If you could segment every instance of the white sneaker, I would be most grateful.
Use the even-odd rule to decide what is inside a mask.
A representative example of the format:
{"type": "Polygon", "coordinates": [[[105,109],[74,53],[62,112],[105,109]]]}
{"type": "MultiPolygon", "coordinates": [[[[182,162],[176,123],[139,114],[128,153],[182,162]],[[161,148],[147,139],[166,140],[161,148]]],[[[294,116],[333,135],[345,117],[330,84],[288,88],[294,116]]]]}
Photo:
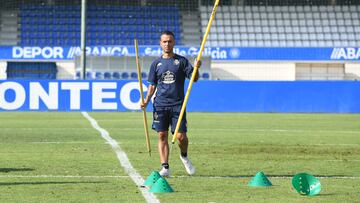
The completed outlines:
{"type": "Polygon", "coordinates": [[[159,172],[159,174],[163,177],[170,177],[170,169],[167,169],[163,167],[159,172]]]}
{"type": "Polygon", "coordinates": [[[180,154],[180,158],[185,168],[187,173],[190,175],[196,174],[195,173],[195,168],[192,164],[188,157],[182,157],[180,154]]]}

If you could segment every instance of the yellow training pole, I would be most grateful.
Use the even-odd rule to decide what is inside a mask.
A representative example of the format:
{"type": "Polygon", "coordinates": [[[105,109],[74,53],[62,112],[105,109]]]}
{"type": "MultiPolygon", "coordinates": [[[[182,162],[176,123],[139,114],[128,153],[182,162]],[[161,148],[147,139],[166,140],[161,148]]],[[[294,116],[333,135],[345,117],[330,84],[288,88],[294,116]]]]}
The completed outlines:
{"type": "MultiPolygon", "coordinates": [[[[172,139],[172,146],[175,142],[176,136],[178,133],[180,126],[185,110],[188,100],[192,87],[195,77],[199,67],[195,66],[193,72],[187,91],[182,106],[178,121],[177,122],[176,128],[172,139]]],[[[219,3],[219,0],[216,0],[210,17],[205,34],[204,34],[200,49],[200,50],[197,57],[197,61],[200,61],[202,56],[202,55],[210,29],[215,16],[216,11],[219,3]]]]}
{"type": "MultiPolygon", "coordinates": [[[[144,103],[143,86],[141,74],[141,69],[139,59],[139,55],[138,40],[136,39],[134,39],[136,55],[136,63],[137,67],[138,77],[140,88],[141,102],[144,103]]],[[[149,136],[147,120],[146,113],[146,109],[144,108],[142,109],[143,113],[143,117],[144,127],[145,131],[147,148],[149,153],[149,156],[151,156],[151,148],[149,136]]]]}

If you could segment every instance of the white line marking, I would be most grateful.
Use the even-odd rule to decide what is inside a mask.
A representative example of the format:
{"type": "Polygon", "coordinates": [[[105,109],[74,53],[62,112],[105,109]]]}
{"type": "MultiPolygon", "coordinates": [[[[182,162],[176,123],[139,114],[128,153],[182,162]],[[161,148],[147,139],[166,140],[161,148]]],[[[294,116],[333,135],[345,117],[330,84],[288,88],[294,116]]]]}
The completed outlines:
{"type": "MultiPolygon", "coordinates": [[[[207,179],[205,178],[212,179],[235,179],[244,178],[244,179],[248,178],[252,178],[252,176],[198,176],[195,175],[191,176],[172,176],[172,178],[202,178],[207,179]]],[[[360,179],[360,176],[316,176],[315,174],[315,177],[322,179],[360,179]]],[[[292,176],[275,176],[267,175],[268,178],[277,179],[291,179],[294,177],[292,176]]]]}
{"type": "Polygon", "coordinates": [[[126,154],[121,148],[117,142],[117,141],[110,137],[109,133],[104,129],[100,127],[95,119],[90,116],[87,112],[82,112],[82,114],[85,118],[89,120],[93,128],[100,132],[102,137],[110,144],[113,150],[114,150],[121,165],[125,171],[130,177],[133,181],[138,187],[146,201],[150,203],[160,202],[158,198],[153,194],[148,192],[146,188],[140,187],[145,181],[139,173],[134,169],[129,160],[126,154]]]}
{"type": "MultiPolygon", "coordinates": [[[[0,178],[93,178],[91,179],[112,178],[118,179],[122,178],[126,179],[127,178],[132,178],[128,176],[90,176],[70,175],[2,175],[0,178]]],[[[174,176],[174,174],[171,178],[192,178],[213,179],[237,179],[242,178],[247,179],[245,178],[250,178],[253,176],[200,176],[202,175],[196,176],[174,176]]],[[[360,179],[360,176],[318,176],[314,176],[321,179],[360,179]]],[[[290,179],[293,177],[291,176],[273,176],[269,175],[266,177],[274,179],[290,179]]]]}
{"type": "MultiPolygon", "coordinates": [[[[287,132],[302,133],[306,132],[319,133],[335,133],[354,134],[360,134],[360,131],[342,130],[318,130],[314,129],[314,130],[293,129],[258,129],[238,128],[193,128],[189,130],[198,131],[240,131],[240,132],[244,131],[267,132],[287,132]]],[[[53,128],[41,127],[39,128],[16,128],[16,130],[30,130],[28,131],[35,130],[44,129],[61,130],[65,130],[62,128],[53,128]]],[[[139,130],[138,128],[112,128],[115,129],[120,129],[124,131],[128,131],[139,130]]],[[[0,128],[0,129],[5,130],[12,130],[15,128],[11,128],[3,127],[5,128],[0,128]]],[[[78,128],[66,128],[69,129],[73,129],[80,130],[78,129],[86,130],[86,128],[80,128],[82,127],[78,128]]]]}
{"type": "Polygon", "coordinates": [[[317,133],[335,133],[354,134],[360,134],[360,131],[348,131],[330,130],[315,130],[317,129],[311,130],[293,129],[256,129],[238,128],[210,128],[194,128],[190,130],[192,130],[197,131],[195,130],[202,131],[214,131],[212,130],[219,131],[247,131],[266,132],[287,132],[302,133],[306,132],[317,133]]]}
{"type": "MultiPolygon", "coordinates": [[[[28,143],[35,144],[107,144],[106,142],[102,143],[96,142],[74,142],[76,141],[72,142],[49,142],[46,141],[42,142],[30,142],[28,143]]],[[[26,143],[25,141],[24,143],[26,143]]]]}
{"type": "MultiPolygon", "coordinates": [[[[315,130],[317,129],[312,130],[292,129],[257,129],[239,128],[193,128],[189,130],[196,131],[238,131],[242,132],[244,131],[267,132],[287,132],[302,133],[306,132],[317,133],[335,133],[354,134],[360,134],[360,131],[353,131],[347,130],[343,131],[339,130],[315,130]]],[[[118,128],[118,129],[129,131],[138,130],[138,128],[118,128]]],[[[113,129],[117,129],[117,128],[113,128],[113,129]]]]}
{"type": "MultiPolygon", "coordinates": [[[[344,144],[338,143],[340,144],[311,144],[293,145],[286,145],[287,148],[298,148],[302,147],[317,146],[345,146],[360,147],[360,144],[344,144]]],[[[202,142],[189,142],[190,144],[195,145],[199,145],[216,146],[223,145],[222,143],[218,143],[202,142]]],[[[254,146],[251,144],[246,144],[246,143],[243,145],[252,146],[254,146]]],[[[264,143],[267,144],[264,146],[272,145],[274,145],[270,143],[268,144],[264,143]]],[[[279,146],[286,146],[284,145],[276,145],[279,146]]],[[[259,147],[261,147],[260,144],[259,147]]]]}
{"type": "Polygon", "coordinates": [[[27,175],[29,176],[23,175],[1,175],[0,178],[89,178],[94,179],[94,178],[98,179],[105,178],[131,178],[128,176],[89,176],[71,175],[27,175]]]}

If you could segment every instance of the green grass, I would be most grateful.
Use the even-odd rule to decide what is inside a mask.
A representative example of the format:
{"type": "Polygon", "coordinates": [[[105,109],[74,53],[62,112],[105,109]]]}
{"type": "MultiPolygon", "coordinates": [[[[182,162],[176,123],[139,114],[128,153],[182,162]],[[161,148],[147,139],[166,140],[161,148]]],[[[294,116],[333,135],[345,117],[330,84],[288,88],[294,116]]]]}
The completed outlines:
{"type": "MultiPolygon", "coordinates": [[[[196,176],[188,177],[178,157],[179,149],[175,145],[169,160],[173,177],[168,179],[175,192],[156,196],[163,202],[358,202],[358,189],[360,185],[360,115],[356,114],[254,114],[232,113],[188,113],[190,147],[189,155],[197,169],[196,176]],[[317,176],[326,176],[330,178],[321,178],[322,190],[319,196],[312,197],[302,196],[293,191],[291,184],[291,177],[298,172],[307,172],[317,176]],[[267,188],[251,188],[246,185],[257,171],[262,171],[269,176],[274,186],[267,188]],[[338,179],[342,176],[356,178],[338,179]]],[[[100,135],[80,113],[0,113],[0,189],[2,202],[145,202],[138,188],[126,174],[120,165],[114,152],[100,135]]],[[[145,178],[160,166],[157,150],[157,137],[155,132],[151,130],[151,145],[153,150],[151,158],[147,153],[141,113],[90,113],[98,122],[101,127],[107,130],[127,154],[134,168],[145,178]]]]}

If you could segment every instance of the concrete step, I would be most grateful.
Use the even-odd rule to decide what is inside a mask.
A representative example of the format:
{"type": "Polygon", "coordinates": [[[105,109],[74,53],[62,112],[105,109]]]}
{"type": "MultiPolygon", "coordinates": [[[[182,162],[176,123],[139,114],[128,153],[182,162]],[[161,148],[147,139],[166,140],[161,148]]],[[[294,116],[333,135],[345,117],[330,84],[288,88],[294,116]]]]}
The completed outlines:
{"type": "Polygon", "coordinates": [[[2,25],[0,29],[2,33],[3,32],[17,32],[18,30],[18,28],[14,26],[6,26],[2,25]]]}
{"type": "Polygon", "coordinates": [[[18,40],[17,42],[17,40],[7,39],[0,39],[0,45],[13,45],[13,46],[17,45],[18,40]]]}
{"type": "Polygon", "coordinates": [[[10,11],[6,11],[2,10],[0,11],[1,15],[1,18],[17,18],[18,16],[18,11],[13,11],[15,10],[10,11]]]}
{"type": "Polygon", "coordinates": [[[183,43],[187,45],[196,46],[200,46],[201,41],[199,40],[183,40],[183,43]]]}
{"type": "Polygon", "coordinates": [[[17,37],[18,39],[17,32],[1,32],[0,35],[0,39],[15,39],[16,41],[17,37]]]}
{"type": "Polygon", "coordinates": [[[17,25],[18,23],[18,22],[17,18],[5,17],[7,18],[1,18],[1,20],[2,24],[11,25],[17,25]]]}
{"type": "Polygon", "coordinates": [[[202,38],[198,35],[194,35],[189,34],[181,36],[183,37],[183,40],[199,40],[202,38]]]}
{"type": "Polygon", "coordinates": [[[190,21],[184,22],[181,24],[184,26],[200,26],[199,22],[195,20],[194,21],[190,21]]]}

